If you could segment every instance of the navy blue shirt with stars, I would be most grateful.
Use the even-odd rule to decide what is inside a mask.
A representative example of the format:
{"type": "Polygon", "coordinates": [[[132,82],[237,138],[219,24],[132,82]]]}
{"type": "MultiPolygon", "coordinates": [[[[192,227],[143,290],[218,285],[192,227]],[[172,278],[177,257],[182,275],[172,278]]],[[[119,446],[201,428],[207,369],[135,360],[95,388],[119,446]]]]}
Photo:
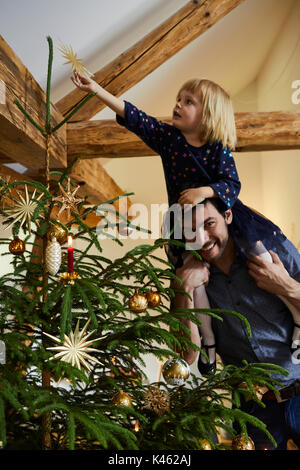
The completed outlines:
{"type": "Polygon", "coordinates": [[[181,192],[186,189],[204,186],[210,186],[228,209],[232,209],[233,215],[233,221],[231,228],[235,235],[235,239],[241,241],[241,248],[246,250],[259,240],[267,240],[268,250],[273,246],[274,237],[285,237],[277,226],[242,203],[238,198],[241,187],[232,152],[228,146],[224,147],[221,142],[207,143],[198,148],[189,144],[179,129],[148,115],[129,102],[125,100],[125,117],[116,116],[117,122],[140,137],[149,147],[161,156],[167,189],[169,206],[178,202],[181,192]]]}

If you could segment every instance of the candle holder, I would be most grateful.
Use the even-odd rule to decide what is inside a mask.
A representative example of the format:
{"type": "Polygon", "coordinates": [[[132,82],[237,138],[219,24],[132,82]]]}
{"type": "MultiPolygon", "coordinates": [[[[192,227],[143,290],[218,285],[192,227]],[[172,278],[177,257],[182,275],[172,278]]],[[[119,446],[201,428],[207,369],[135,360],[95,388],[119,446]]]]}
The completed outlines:
{"type": "Polygon", "coordinates": [[[58,282],[68,285],[74,285],[75,281],[79,279],[80,279],[80,275],[76,272],[75,271],[71,272],[66,272],[62,273],[58,280],[58,282]]]}

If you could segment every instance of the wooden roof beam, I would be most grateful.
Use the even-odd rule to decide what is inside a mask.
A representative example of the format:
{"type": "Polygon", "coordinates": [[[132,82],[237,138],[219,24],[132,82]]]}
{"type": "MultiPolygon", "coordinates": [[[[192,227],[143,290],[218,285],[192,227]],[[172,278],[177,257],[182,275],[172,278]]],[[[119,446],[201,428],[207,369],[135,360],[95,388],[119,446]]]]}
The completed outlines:
{"type": "MultiPolygon", "coordinates": [[[[156,155],[155,153],[134,134],[123,127],[117,124],[115,120],[94,120],[78,123],[70,123],[67,127],[68,151],[68,158],[72,159],[78,156],[89,159],[102,157],[107,158],[119,158],[156,155]]],[[[237,145],[236,152],[262,151],[267,150],[300,149],[300,113],[284,112],[277,111],[267,113],[261,112],[239,113],[235,113],[238,140],[237,145]]],[[[157,119],[166,122],[171,122],[171,118],[162,118],[157,119]]]]}
{"type": "MultiPolygon", "coordinates": [[[[199,2],[191,1],[129,49],[99,71],[93,77],[99,84],[114,95],[119,96],[136,84],[184,47],[205,32],[244,0],[212,0],[208,1],[199,0],[199,2]]],[[[76,88],[55,104],[63,115],[67,115],[78,104],[83,100],[86,94],[80,90],[76,88]]],[[[106,106],[95,96],[72,118],[72,122],[87,120],[94,116],[106,106]]]]}
{"type": "MultiPolygon", "coordinates": [[[[0,152],[4,154],[13,160],[19,162],[28,168],[35,167],[42,167],[45,162],[45,138],[37,128],[31,124],[14,103],[14,99],[18,99],[21,104],[40,126],[44,127],[46,107],[45,105],[46,99],[45,94],[29,72],[5,41],[0,35],[0,84],[1,88],[0,111],[0,152]]],[[[51,144],[51,156],[50,166],[62,168],[67,165],[66,144],[66,130],[64,125],[53,136],[51,144]]],[[[52,126],[57,124],[64,118],[52,105],[51,110],[52,126]]]]}

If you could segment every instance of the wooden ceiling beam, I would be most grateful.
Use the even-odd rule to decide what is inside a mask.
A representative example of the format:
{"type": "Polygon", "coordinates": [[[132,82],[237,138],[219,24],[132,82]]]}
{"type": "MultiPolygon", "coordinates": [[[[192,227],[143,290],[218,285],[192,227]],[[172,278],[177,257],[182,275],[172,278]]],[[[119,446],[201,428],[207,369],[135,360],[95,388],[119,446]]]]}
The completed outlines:
{"type": "MultiPolygon", "coordinates": [[[[95,120],[78,123],[71,123],[67,125],[68,158],[72,159],[78,156],[89,159],[102,157],[105,158],[123,158],[155,155],[155,153],[134,134],[123,127],[117,124],[115,120],[95,120]]],[[[238,113],[235,114],[238,139],[237,144],[236,152],[242,152],[291,149],[300,149],[300,113],[274,111],[266,113],[262,112],[238,113]]],[[[159,120],[171,123],[171,118],[166,118],[160,117],[159,120]]]]}
{"type": "MultiPolygon", "coordinates": [[[[73,166],[69,175],[72,181],[76,184],[80,185],[80,188],[77,194],[81,197],[88,196],[86,203],[88,205],[97,205],[105,202],[119,196],[123,195],[124,191],[120,188],[103,167],[95,158],[90,160],[78,161],[73,166]]],[[[43,173],[38,170],[27,170],[26,175],[35,180],[39,181],[43,181],[43,173]]],[[[128,197],[127,204],[130,208],[131,203],[128,197]]],[[[114,206],[118,207],[118,202],[116,202],[114,206]]]]}
{"type": "MultiPolygon", "coordinates": [[[[4,154],[13,160],[22,164],[28,168],[35,167],[43,167],[45,160],[45,138],[37,128],[28,121],[28,120],[14,103],[16,98],[41,127],[44,127],[46,108],[46,99],[45,94],[27,69],[1,36],[0,37],[0,152],[4,154]]],[[[66,130],[64,125],[52,136],[51,147],[51,157],[50,166],[62,168],[67,165],[66,144],[66,130]]],[[[51,109],[51,124],[56,125],[64,118],[52,104],[51,109]]]]}
{"type": "MultiPolygon", "coordinates": [[[[214,0],[206,1],[200,0],[197,2],[191,1],[129,49],[99,71],[93,77],[99,84],[114,95],[119,96],[139,82],[167,60],[187,45],[206,31],[245,0],[214,0]]],[[[83,100],[86,94],[80,90],[76,88],[55,104],[63,115],[67,115],[78,104],[83,100]]],[[[88,120],[98,113],[105,105],[95,96],[81,109],[72,118],[72,122],[88,120]]]]}

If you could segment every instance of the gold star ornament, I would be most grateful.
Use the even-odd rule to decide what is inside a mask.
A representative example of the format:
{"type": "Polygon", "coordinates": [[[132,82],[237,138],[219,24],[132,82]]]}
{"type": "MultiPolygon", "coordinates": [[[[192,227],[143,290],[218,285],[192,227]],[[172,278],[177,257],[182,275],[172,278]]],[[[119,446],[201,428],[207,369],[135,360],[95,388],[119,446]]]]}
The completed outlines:
{"type": "Polygon", "coordinates": [[[61,207],[57,215],[59,217],[60,213],[67,209],[68,213],[68,218],[70,215],[70,209],[74,210],[73,211],[78,213],[77,205],[85,199],[77,197],[76,196],[77,191],[81,187],[78,185],[71,193],[70,182],[70,178],[68,178],[67,188],[66,192],[60,183],[58,183],[61,193],[61,195],[53,198],[53,201],[56,202],[56,201],[61,203],[61,207]]]}
{"type": "Polygon", "coordinates": [[[81,371],[81,366],[89,371],[92,369],[89,363],[94,363],[101,364],[99,361],[88,353],[93,352],[100,352],[99,350],[91,347],[94,342],[102,338],[99,338],[88,341],[88,338],[94,333],[95,329],[86,335],[87,328],[90,322],[90,318],[80,332],[79,327],[79,319],[74,332],[71,332],[69,336],[64,335],[64,343],[62,344],[60,339],[44,332],[44,334],[60,345],[58,346],[47,348],[47,350],[56,351],[58,352],[52,358],[58,358],[76,367],[81,371]]]}
{"type": "Polygon", "coordinates": [[[75,71],[80,73],[86,76],[92,76],[93,74],[82,64],[82,60],[78,58],[76,53],[74,53],[73,49],[71,46],[67,46],[62,43],[61,42],[61,47],[57,48],[62,54],[63,57],[68,60],[63,64],[70,64],[72,68],[72,71],[75,71]]]}

